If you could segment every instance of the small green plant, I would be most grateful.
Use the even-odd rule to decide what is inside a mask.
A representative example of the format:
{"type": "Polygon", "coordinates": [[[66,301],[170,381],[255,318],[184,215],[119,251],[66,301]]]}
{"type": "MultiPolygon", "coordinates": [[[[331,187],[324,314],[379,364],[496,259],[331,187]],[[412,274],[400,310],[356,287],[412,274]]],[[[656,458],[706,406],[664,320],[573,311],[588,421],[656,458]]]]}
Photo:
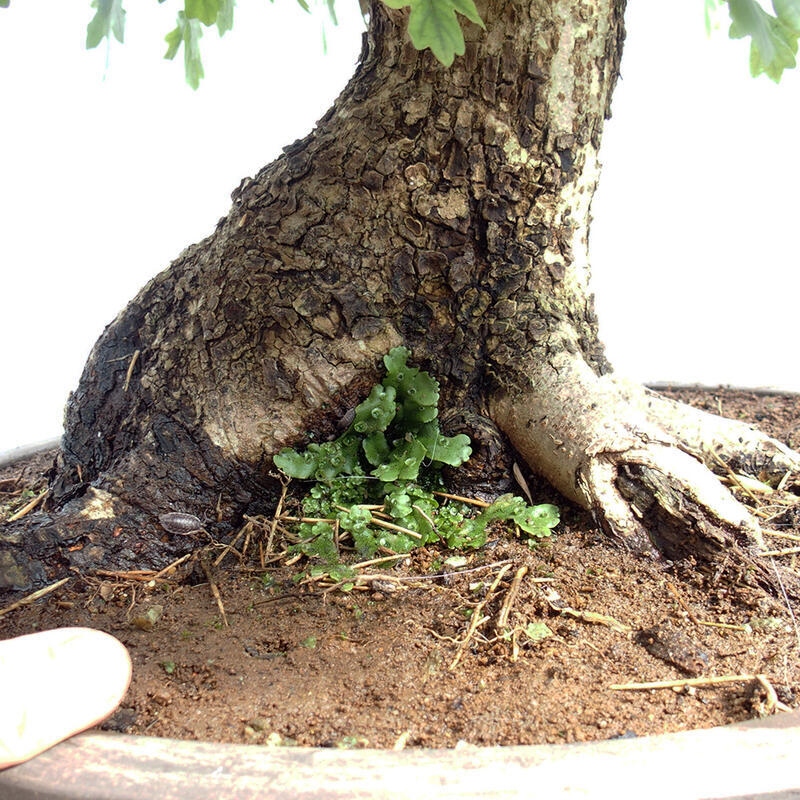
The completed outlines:
{"type": "Polygon", "coordinates": [[[438,422],[439,385],[428,373],[407,365],[409,351],[403,347],[396,347],[383,358],[387,373],[381,384],[375,386],[365,401],[356,407],[353,420],[344,434],[334,441],[321,444],[311,444],[302,454],[286,447],[274,457],[274,464],[290,477],[303,479],[314,478],[319,482],[329,482],[343,475],[350,478],[368,474],[384,483],[417,480],[423,461],[432,468],[446,464],[460,467],[471,455],[470,438],[463,434],[447,438],[440,433],[438,422]]]}
{"type": "Polygon", "coordinates": [[[442,498],[441,468],[445,465],[459,467],[472,455],[469,437],[463,434],[449,437],[441,433],[438,420],[439,384],[429,373],[408,365],[409,350],[399,346],[383,357],[387,375],[355,409],[350,427],[335,441],[311,444],[302,452],[285,447],[274,458],[275,466],[291,478],[316,481],[302,502],[303,521],[298,528],[299,541],[292,549],[322,562],[311,569],[312,575],[327,574],[339,583],[354,579],[355,572],[341,561],[338,544],[344,532],[349,535],[359,556],[370,559],[379,551],[405,554],[415,547],[438,541],[451,548],[478,548],[486,542],[488,524],[498,519],[514,523],[532,539],[548,536],[559,520],[557,507],[548,504],[528,506],[523,499],[506,493],[476,515],[469,504],[442,498]]]}

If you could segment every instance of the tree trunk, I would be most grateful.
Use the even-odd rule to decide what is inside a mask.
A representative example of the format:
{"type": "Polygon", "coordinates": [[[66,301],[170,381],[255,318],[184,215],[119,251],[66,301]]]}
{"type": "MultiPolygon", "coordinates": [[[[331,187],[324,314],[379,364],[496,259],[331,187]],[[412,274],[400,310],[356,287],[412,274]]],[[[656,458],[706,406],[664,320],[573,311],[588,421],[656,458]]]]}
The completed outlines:
{"type": "Polygon", "coordinates": [[[758,528],[700,461],[712,451],[728,460],[745,455],[776,471],[799,468],[798,455],[748,429],[745,447],[738,432],[614,379],[602,351],[589,285],[588,241],[590,204],[599,174],[598,148],[621,58],[624,0],[485,0],[479,7],[488,31],[466,24],[466,52],[450,69],[412,48],[405,34],[406,13],[374,3],[359,65],[351,82],[314,131],[233,192],[233,207],[210,237],[187,250],[144,288],[98,340],[67,410],[63,450],[52,484],[51,511],[37,522],[38,535],[9,552],[21,583],[43,580],[59,565],[159,566],[194,543],[161,529],[157,516],[171,510],[195,514],[217,532],[233,529],[245,513],[269,512],[276,494],[270,458],[280,447],[334,434],[339,420],[377,380],[381,355],[402,342],[442,382],[444,406],[490,416],[525,460],[570,499],[594,510],[605,529],[639,552],[714,563],[725,549],[746,547],[758,528]]]}

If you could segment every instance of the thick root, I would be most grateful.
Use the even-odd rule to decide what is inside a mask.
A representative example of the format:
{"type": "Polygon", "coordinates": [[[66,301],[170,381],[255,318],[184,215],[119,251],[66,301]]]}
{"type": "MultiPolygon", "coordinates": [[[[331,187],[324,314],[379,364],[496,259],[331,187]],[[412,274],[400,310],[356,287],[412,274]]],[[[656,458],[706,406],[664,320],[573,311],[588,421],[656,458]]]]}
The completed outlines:
{"type": "Polygon", "coordinates": [[[699,548],[704,550],[702,561],[717,560],[729,541],[722,531],[736,531],[741,541],[761,544],[761,532],[750,514],[705,466],[692,456],[674,446],[652,443],[639,449],[595,457],[579,477],[584,493],[591,501],[591,507],[608,532],[623,541],[630,548],[644,553],[656,551],[672,561],[700,555],[699,548]]]}
{"type": "Polygon", "coordinates": [[[800,483],[800,455],[781,442],[769,437],[746,423],[721,417],[678,402],[652,391],[638,388],[639,402],[644,402],[648,418],[664,430],[685,449],[693,454],[715,472],[723,475],[730,472],[752,476],[772,485],[800,483]]]}
{"type": "MultiPolygon", "coordinates": [[[[526,461],[564,494],[593,512],[604,531],[634,552],[663,560],[692,562],[704,572],[776,590],[774,567],[758,553],[764,550],[759,525],[749,510],[732,495],[712,470],[723,473],[744,472],[762,480],[787,483],[800,478],[800,455],[748,426],[692,409],[639,387],[607,377],[597,377],[581,360],[564,356],[564,361],[538,372],[527,395],[497,394],[491,404],[492,417],[526,461]]],[[[790,577],[783,582],[794,596],[800,596],[800,585],[790,577]]]]}

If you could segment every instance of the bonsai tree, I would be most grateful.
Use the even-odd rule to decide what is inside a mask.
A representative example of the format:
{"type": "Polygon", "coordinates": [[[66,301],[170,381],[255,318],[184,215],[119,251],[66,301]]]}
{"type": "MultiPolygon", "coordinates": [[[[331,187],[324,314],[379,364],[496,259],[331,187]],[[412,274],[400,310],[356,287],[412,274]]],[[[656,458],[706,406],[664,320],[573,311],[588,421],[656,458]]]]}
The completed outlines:
{"type": "MultiPolygon", "coordinates": [[[[598,148],[618,74],[624,34],[624,0],[479,0],[373,0],[365,10],[370,21],[354,76],[315,130],[234,190],[231,210],[208,238],[190,247],[145,286],[102,334],[68,403],[62,450],[54,470],[48,512],[25,522],[37,535],[5,535],[1,583],[19,588],[42,581],[60,566],[160,566],[193,542],[175,535],[165,544],[159,516],[169,511],[197,515],[223,531],[236,527],[244,514],[270,511],[276,496],[272,457],[283,448],[333,436],[345,414],[363,399],[380,376],[381,358],[400,345],[441,383],[442,407],[462,410],[496,428],[521,459],[573,502],[592,510],[604,531],[622,545],[650,558],[693,558],[701,568],[733,570],[769,586],[773,578],[752,554],[760,536],[757,522],[713,474],[731,469],[777,481],[800,471],[800,455],[743,424],[697,411],[615,377],[603,349],[589,287],[588,239],[591,201],[599,177],[598,148]]],[[[733,35],[752,36],[751,68],[777,78],[793,61],[799,27],[796,3],[783,0],[770,17],[751,0],[729,0],[733,35]]],[[[230,25],[231,0],[187,1],[169,40],[169,56],[184,48],[190,83],[198,83],[197,34],[200,24],[230,25]]],[[[95,0],[89,45],[110,34],[122,38],[121,0],[95,0]]]]}

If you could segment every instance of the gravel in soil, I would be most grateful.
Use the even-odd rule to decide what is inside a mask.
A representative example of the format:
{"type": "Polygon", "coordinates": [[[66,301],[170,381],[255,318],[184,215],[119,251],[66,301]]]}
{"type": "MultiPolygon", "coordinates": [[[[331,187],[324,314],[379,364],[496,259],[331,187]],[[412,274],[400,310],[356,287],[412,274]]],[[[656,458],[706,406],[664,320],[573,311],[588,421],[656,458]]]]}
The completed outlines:
{"type": "MultiPolygon", "coordinates": [[[[544,484],[531,481],[536,501],[560,504],[563,518],[556,535],[534,549],[500,529],[480,551],[467,553],[464,566],[447,568],[445,551],[424,548],[349,593],[295,580],[303,564],[261,564],[255,536],[243,560],[212,545],[168,575],[77,575],[43,599],[0,616],[0,638],[67,625],[84,625],[113,633],[130,649],[135,678],[119,710],[103,727],[124,732],[184,739],[261,744],[348,747],[453,747],[461,740],[477,745],[555,743],[637,736],[727,724],[800,703],[799,633],[785,601],[697,574],[688,563],[665,568],[614,549],[587,514],[566,505],[544,484]],[[618,685],[675,680],[671,688],[625,689],[618,685]],[[736,678],[709,684],[707,678],[736,678]]],[[[700,389],[670,391],[671,396],[730,417],[745,419],[796,448],[800,447],[799,397],[700,389]]],[[[51,459],[43,455],[0,470],[0,501],[11,507],[23,485],[36,493],[51,459]]],[[[777,534],[800,536],[798,505],[778,510],[771,526],[777,534]]],[[[793,542],[768,535],[768,544],[778,549],[793,542]]],[[[796,555],[779,556],[789,569],[796,555]]]]}

